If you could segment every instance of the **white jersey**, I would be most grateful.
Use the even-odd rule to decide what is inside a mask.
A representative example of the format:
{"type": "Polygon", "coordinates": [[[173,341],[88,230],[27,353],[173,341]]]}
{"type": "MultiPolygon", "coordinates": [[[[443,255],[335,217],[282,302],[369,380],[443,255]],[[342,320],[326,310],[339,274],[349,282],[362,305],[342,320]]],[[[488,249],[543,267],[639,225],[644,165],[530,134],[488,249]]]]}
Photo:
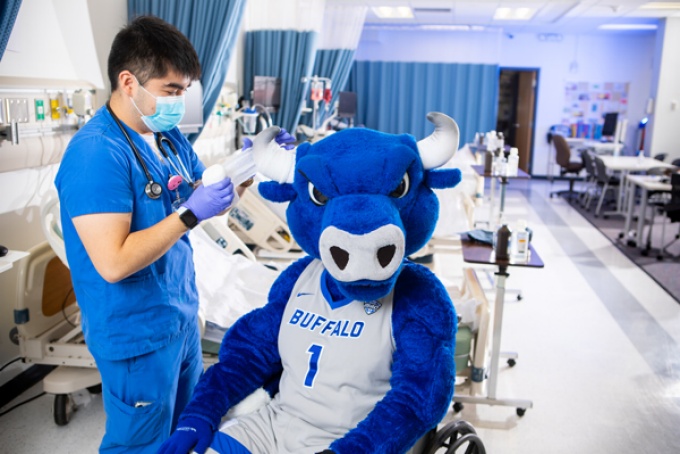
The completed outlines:
{"type": "Polygon", "coordinates": [[[240,420],[237,424],[222,429],[255,453],[312,453],[321,451],[354,427],[367,416],[377,402],[381,400],[390,388],[392,357],[395,350],[392,329],[392,295],[368,303],[352,301],[343,306],[333,309],[323,296],[320,283],[324,268],[320,261],[316,260],[309,264],[296,282],[282,318],[278,340],[278,346],[283,366],[279,392],[267,407],[240,420]]]}

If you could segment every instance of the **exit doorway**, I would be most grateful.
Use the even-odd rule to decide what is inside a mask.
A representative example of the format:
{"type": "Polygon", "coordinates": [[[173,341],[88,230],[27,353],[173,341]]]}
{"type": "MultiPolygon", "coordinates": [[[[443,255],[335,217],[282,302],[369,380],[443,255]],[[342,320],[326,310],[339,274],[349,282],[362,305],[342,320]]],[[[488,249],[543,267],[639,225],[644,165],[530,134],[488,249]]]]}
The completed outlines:
{"type": "Polygon", "coordinates": [[[496,131],[504,134],[505,144],[518,148],[519,158],[519,168],[528,173],[532,165],[535,123],[535,116],[539,70],[522,68],[501,68],[499,76],[498,115],[497,113],[496,131]]]}

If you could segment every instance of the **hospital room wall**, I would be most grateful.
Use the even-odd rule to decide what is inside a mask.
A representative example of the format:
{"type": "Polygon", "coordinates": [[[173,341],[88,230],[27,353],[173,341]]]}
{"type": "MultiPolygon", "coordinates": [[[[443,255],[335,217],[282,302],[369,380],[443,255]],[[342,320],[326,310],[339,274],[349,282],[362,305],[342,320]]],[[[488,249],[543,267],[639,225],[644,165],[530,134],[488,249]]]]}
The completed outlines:
{"type": "Polygon", "coordinates": [[[658,37],[655,52],[654,79],[650,92],[650,120],[645,138],[645,150],[649,150],[651,154],[664,153],[668,154],[667,162],[680,158],[680,130],[678,126],[680,122],[680,83],[680,54],[677,48],[680,41],[680,17],[671,17],[663,20],[657,33],[658,37]]]}
{"type": "Polygon", "coordinates": [[[625,140],[629,150],[634,146],[639,120],[644,117],[652,79],[654,47],[656,37],[654,33],[628,33],[581,35],[559,35],[559,41],[541,41],[536,34],[520,33],[511,35],[500,32],[469,32],[370,30],[363,33],[356,55],[356,60],[461,63],[495,63],[503,67],[540,69],[535,127],[532,174],[545,176],[548,172],[549,146],[545,138],[550,126],[561,122],[565,105],[565,85],[569,82],[588,82],[593,83],[616,82],[629,83],[628,129],[625,140]]]}
{"type": "MultiPolygon", "coordinates": [[[[13,47],[8,44],[8,50],[0,63],[0,82],[18,78],[37,87],[62,89],[64,85],[73,86],[84,82],[96,87],[95,107],[101,106],[108,96],[108,85],[106,81],[106,59],[114,35],[127,21],[127,0],[82,0],[67,2],[59,0],[23,0],[10,42],[15,35],[21,38],[13,47]],[[51,30],[39,39],[23,39],[27,36],[39,36],[34,30],[51,30]],[[82,57],[87,54],[87,70],[83,66],[82,57]],[[64,29],[70,29],[72,36],[64,36],[64,29]]],[[[45,240],[40,224],[40,206],[47,191],[53,187],[53,180],[64,149],[71,134],[57,134],[53,136],[21,138],[17,146],[6,140],[0,142],[0,207],[0,244],[16,250],[27,250],[45,240]],[[23,168],[16,162],[25,162],[23,168]]],[[[13,312],[16,299],[17,266],[0,274],[0,365],[19,355],[19,348],[9,341],[9,332],[15,326],[13,312]]],[[[14,376],[17,369],[27,368],[20,364],[15,364],[0,375],[0,384],[14,376]]]]}

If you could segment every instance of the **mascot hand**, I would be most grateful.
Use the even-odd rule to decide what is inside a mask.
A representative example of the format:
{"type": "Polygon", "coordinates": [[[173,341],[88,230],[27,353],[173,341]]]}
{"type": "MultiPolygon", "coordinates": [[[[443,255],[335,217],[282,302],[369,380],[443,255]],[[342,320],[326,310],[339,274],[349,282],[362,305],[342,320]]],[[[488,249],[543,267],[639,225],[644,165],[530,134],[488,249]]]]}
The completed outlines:
{"type": "Polygon", "coordinates": [[[335,454],[334,451],[330,450],[331,449],[327,449],[321,452],[315,454],[335,454]]]}
{"type": "Polygon", "coordinates": [[[178,426],[170,438],[163,443],[159,449],[158,454],[186,454],[192,452],[203,454],[209,447],[213,437],[213,431],[210,425],[202,419],[189,417],[179,422],[178,426]]]}

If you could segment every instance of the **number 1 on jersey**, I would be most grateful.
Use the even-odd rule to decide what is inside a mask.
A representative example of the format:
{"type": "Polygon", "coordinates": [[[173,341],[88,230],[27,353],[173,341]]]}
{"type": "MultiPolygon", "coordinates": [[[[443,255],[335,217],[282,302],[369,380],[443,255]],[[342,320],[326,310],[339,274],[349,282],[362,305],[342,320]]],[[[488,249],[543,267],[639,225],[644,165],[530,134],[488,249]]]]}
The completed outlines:
{"type": "Polygon", "coordinates": [[[318,365],[321,354],[323,347],[320,345],[312,344],[307,352],[310,354],[309,364],[309,368],[305,380],[304,385],[311,388],[313,385],[314,379],[318,370],[318,365]]]}

